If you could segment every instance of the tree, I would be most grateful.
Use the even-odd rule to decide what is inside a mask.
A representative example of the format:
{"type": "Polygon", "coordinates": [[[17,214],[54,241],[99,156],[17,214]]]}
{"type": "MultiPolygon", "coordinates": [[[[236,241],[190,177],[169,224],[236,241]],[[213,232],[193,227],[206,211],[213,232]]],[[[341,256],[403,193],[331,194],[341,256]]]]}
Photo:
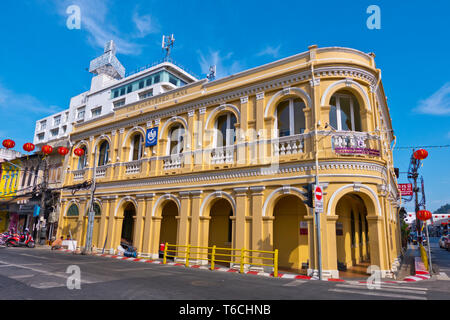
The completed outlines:
{"type": "Polygon", "coordinates": [[[446,204],[442,206],[433,212],[436,214],[438,214],[445,213],[443,214],[450,213],[450,204],[446,204]]]}

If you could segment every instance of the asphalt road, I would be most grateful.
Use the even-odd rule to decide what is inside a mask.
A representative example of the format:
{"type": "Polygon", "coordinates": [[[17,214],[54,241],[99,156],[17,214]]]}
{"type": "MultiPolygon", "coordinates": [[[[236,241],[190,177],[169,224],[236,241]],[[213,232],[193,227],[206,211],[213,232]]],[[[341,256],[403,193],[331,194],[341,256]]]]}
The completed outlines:
{"type": "MultiPolygon", "coordinates": [[[[11,248],[0,248],[0,299],[21,300],[28,299],[81,300],[90,299],[111,300],[272,300],[320,300],[325,299],[396,300],[413,300],[450,299],[450,281],[443,278],[404,284],[384,284],[378,289],[369,289],[365,284],[329,282],[325,281],[277,279],[258,276],[205,270],[118,260],[95,256],[85,256],[53,251],[47,249],[11,248]],[[72,278],[77,275],[70,270],[69,266],[77,266],[80,271],[80,288],[76,289],[76,282],[72,278]],[[69,286],[75,287],[69,290],[69,286]]],[[[440,249],[441,259],[450,256],[450,252],[440,249]]]]}

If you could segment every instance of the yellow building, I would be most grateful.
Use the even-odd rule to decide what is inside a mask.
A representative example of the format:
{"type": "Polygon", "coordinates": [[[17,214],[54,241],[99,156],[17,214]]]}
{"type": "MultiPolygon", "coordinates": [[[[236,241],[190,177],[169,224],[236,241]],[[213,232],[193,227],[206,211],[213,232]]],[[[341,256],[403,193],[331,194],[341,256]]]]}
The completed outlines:
{"type": "MultiPolygon", "coordinates": [[[[95,206],[96,210],[93,239],[94,247],[115,251],[122,237],[131,241],[141,256],[157,257],[160,242],[266,250],[278,249],[280,269],[308,270],[309,275],[318,269],[313,210],[304,204],[303,186],[314,182],[317,174],[320,185],[324,186],[324,212],[320,214],[322,263],[324,277],[339,277],[339,270],[364,263],[379,266],[384,276],[389,276],[396,267],[401,252],[398,215],[399,199],[391,149],[395,139],[379,70],[375,67],[374,55],[342,47],[320,48],[312,45],[308,51],[214,81],[200,80],[152,97],[146,97],[133,103],[115,106],[113,113],[98,119],[75,125],[70,137],[74,148],[85,148],[86,156],[78,158],[71,151],[67,164],[64,186],[96,178],[95,206]],[[147,139],[156,141],[156,145],[145,148],[144,143],[147,139]]],[[[85,243],[89,191],[63,192],[58,234],[73,234],[81,247],[85,243]]]]}
{"type": "Polygon", "coordinates": [[[7,231],[9,219],[8,212],[8,205],[6,201],[10,200],[16,195],[17,191],[18,184],[20,171],[17,165],[19,162],[14,160],[10,162],[1,162],[0,165],[0,232],[7,231]]]}

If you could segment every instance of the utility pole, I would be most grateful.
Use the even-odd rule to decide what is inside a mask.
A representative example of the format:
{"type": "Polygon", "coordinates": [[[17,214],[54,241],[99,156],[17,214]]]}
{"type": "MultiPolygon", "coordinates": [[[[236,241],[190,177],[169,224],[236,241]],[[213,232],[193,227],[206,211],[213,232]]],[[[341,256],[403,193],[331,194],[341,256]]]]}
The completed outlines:
{"type": "Polygon", "coordinates": [[[41,189],[41,196],[40,211],[38,217],[37,229],[36,240],[37,243],[40,243],[41,221],[45,216],[45,208],[46,198],[48,179],[48,165],[46,156],[44,156],[42,160],[43,166],[44,166],[43,171],[43,179],[41,189]]]}
{"type": "Polygon", "coordinates": [[[97,146],[95,149],[93,163],[94,161],[93,170],[93,181],[91,187],[90,201],[89,205],[88,216],[88,223],[86,237],[85,245],[84,249],[83,254],[91,254],[92,252],[92,240],[93,234],[94,214],[95,216],[94,207],[94,197],[96,186],[96,156],[97,146]]]}

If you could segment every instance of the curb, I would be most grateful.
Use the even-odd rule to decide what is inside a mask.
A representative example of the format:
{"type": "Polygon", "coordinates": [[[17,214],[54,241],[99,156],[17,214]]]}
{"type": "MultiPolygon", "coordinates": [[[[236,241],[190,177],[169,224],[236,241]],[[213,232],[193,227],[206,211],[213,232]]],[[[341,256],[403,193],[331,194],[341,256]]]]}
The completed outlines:
{"type": "MultiPolygon", "coordinates": [[[[95,253],[92,255],[96,256],[115,259],[125,261],[131,261],[136,262],[158,264],[163,265],[162,261],[143,258],[126,257],[117,255],[95,253]]],[[[406,278],[403,280],[387,280],[378,282],[381,284],[399,284],[428,279],[431,277],[426,278],[426,275],[418,275],[417,273],[415,277],[412,276],[407,278],[416,278],[419,280],[410,280],[406,278]]],[[[278,278],[286,279],[319,280],[319,278],[297,274],[283,273],[278,272],[278,278]]],[[[323,281],[345,283],[353,284],[357,283],[362,284],[371,282],[360,280],[347,280],[336,278],[329,278],[321,280],[323,281]]],[[[268,277],[274,277],[272,273],[253,271],[247,271],[242,274],[247,274],[268,277]]],[[[215,267],[214,271],[233,273],[239,273],[239,270],[230,268],[219,267],[215,267]]],[[[189,268],[206,270],[210,270],[211,268],[204,265],[190,265],[189,268]]],[[[64,249],[58,249],[54,251],[79,254],[79,250],[75,251],[64,249]]],[[[183,263],[167,262],[166,265],[175,266],[186,266],[183,263]]]]}
{"type": "Polygon", "coordinates": [[[410,282],[414,282],[423,280],[427,280],[431,278],[431,276],[427,270],[426,269],[420,257],[415,257],[415,274],[416,275],[412,276],[405,277],[403,281],[410,282]]]}

